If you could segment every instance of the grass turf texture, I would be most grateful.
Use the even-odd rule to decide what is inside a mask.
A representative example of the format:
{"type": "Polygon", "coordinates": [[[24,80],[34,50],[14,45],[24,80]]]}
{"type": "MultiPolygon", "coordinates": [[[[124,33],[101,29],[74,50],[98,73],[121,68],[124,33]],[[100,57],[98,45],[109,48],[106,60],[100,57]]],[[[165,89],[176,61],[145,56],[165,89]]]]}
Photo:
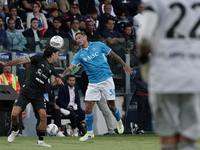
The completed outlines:
{"type": "Polygon", "coordinates": [[[48,144],[52,145],[52,148],[43,147],[38,147],[36,143],[37,143],[37,137],[16,137],[15,141],[11,143],[7,143],[7,137],[0,137],[0,149],[3,150],[33,150],[46,149],[67,150],[128,150],[132,149],[137,150],[159,150],[159,139],[157,135],[153,134],[136,135],[128,134],[123,134],[123,135],[101,136],[94,136],[96,137],[85,142],[80,142],[79,139],[81,137],[45,137],[44,141],[48,144]]]}

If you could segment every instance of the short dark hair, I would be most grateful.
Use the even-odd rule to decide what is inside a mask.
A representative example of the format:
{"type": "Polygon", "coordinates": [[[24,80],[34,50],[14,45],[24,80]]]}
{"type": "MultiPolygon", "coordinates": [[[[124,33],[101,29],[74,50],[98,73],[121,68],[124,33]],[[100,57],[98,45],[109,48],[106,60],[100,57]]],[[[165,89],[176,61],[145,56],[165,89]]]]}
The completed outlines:
{"type": "Polygon", "coordinates": [[[132,28],[131,24],[128,24],[124,25],[123,29],[125,30],[127,27],[131,27],[132,28]]]}
{"type": "Polygon", "coordinates": [[[123,12],[125,15],[126,16],[127,16],[126,12],[123,10],[119,10],[117,14],[117,17],[122,16],[123,12]]]}
{"type": "Polygon", "coordinates": [[[60,51],[58,49],[51,46],[48,46],[45,50],[43,54],[43,56],[47,58],[51,57],[52,53],[57,53],[55,52],[60,51]]]}
{"type": "Polygon", "coordinates": [[[15,23],[15,21],[13,18],[9,18],[8,20],[8,24],[10,21],[14,21],[15,23]]]}
{"type": "Polygon", "coordinates": [[[111,20],[115,22],[114,19],[110,18],[109,17],[106,21],[107,24],[109,20],[111,20]]]}
{"type": "Polygon", "coordinates": [[[77,33],[76,32],[75,37],[80,34],[83,36],[85,36],[87,34],[83,31],[81,31],[77,33]]]}
{"type": "Polygon", "coordinates": [[[50,10],[50,14],[55,11],[59,11],[57,10],[59,9],[53,8],[51,9],[50,10]]]}
{"type": "Polygon", "coordinates": [[[38,5],[39,9],[40,8],[40,4],[38,2],[34,2],[33,5],[35,4],[38,5]]]}
{"type": "Polygon", "coordinates": [[[72,24],[76,23],[74,21],[76,20],[80,22],[79,19],[75,18],[71,20],[71,24],[72,24]]]}
{"type": "Polygon", "coordinates": [[[75,75],[69,74],[69,76],[68,74],[66,78],[67,80],[71,77],[74,77],[75,79],[75,75]]]}
{"type": "Polygon", "coordinates": [[[9,7],[9,11],[11,11],[13,9],[17,9],[16,6],[13,5],[9,7]]]}
{"type": "Polygon", "coordinates": [[[95,7],[90,10],[90,14],[95,13],[93,14],[97,14],[97,9],[95,7]]]}
{"type": "Polygon", "coordinates": [[[56,17],[52,20],[54,21],[52,22],[57,21],[61,23],[61,21],[62,21],[60,17],[56,17]]]}
{"type": "Polygon", "coordinates": [[[31,21],[31,23],[35,20],[39,21],[38,20],[37,18],[32,18],[31,21]]]}

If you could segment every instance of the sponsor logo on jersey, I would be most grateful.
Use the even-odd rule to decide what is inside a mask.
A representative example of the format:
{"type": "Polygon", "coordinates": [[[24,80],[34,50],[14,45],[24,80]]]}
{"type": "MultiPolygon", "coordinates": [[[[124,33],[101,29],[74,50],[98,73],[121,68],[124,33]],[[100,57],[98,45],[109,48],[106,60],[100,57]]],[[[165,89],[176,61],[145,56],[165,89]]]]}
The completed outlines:
{"type": "Polygon", "coordinates": [[[97,52],[93,53],[91,55],[87,56],[87,59],[90,60],[96,57],[97,56],[99,56],[99,53],[97,52]]]}

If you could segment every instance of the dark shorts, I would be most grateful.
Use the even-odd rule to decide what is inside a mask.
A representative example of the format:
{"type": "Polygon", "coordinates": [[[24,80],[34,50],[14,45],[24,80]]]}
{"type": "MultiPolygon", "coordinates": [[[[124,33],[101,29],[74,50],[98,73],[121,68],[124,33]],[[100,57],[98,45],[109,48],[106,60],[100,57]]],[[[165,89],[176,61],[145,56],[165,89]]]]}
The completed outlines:
{"type": "Polygon", "coordinates": [[[31,103],[33,107],[34,111],[36,111],[40,109],[45,109],[46,111],[46,101],[43,94],[38,95],[38,97],[34,99],[29,98],[20,93],[14,103],[13,106],[19,106],[24,110],[29,102],[30,103],[31,103]]]}

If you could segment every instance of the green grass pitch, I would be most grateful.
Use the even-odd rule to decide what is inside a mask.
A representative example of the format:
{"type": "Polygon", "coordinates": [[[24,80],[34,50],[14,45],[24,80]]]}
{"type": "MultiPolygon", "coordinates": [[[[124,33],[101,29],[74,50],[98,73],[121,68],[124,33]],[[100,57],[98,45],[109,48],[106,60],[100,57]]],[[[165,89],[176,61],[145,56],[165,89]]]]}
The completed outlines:
{"type": "MultiPolygon", "coordinates": [[[[133,135],[131,134],[123,134],[123,135],[101,136],[94,136],[96,137],[85,142],[82,142],[78,141],[79,137],[45,137],[44,141],[48,144],[52,145],[52,147],[51,148],[45,147],[38,147],[36,143],[37,143],[37,137],[16,137],[15,141],[11,143],[7,143],[7,137],[0,137],[0,150],[39,150],[43,149],[64,150],[159,150],[159,139],[157,135],[155,134],[133,135]]],[[[200,141],[199,144],[200,146],[200,141]]]]}

